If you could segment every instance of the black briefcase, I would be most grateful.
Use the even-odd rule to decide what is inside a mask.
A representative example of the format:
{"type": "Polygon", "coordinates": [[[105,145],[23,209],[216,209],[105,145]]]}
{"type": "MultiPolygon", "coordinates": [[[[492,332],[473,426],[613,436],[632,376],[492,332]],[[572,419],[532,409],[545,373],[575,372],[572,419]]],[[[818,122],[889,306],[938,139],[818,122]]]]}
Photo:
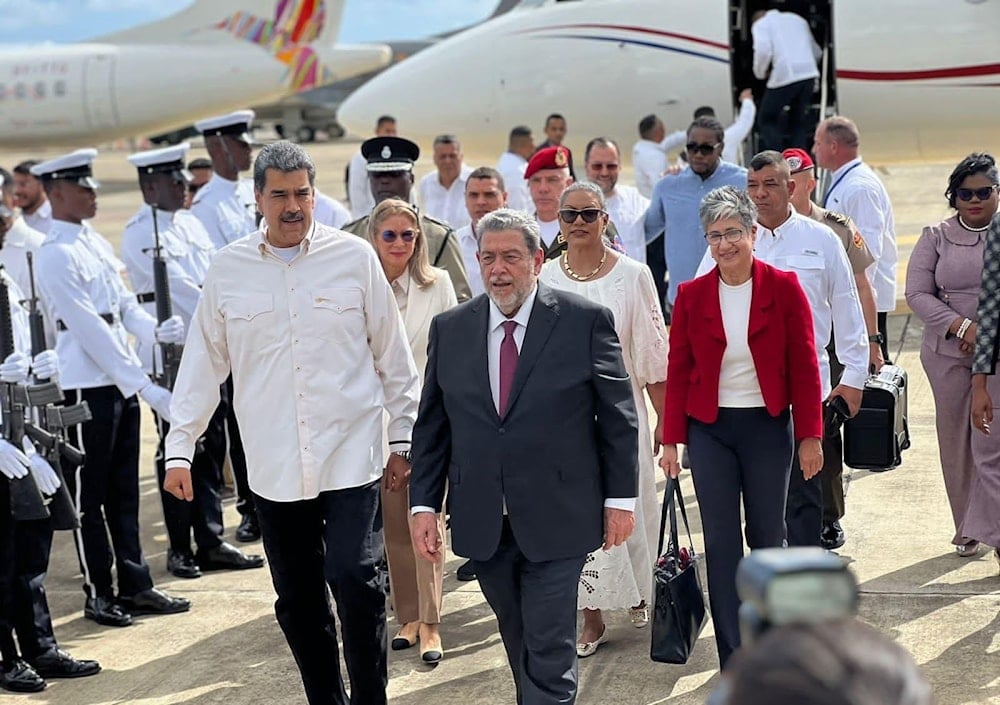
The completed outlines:
{"type": "Polygon", "coordinates": [[[878,471],[893,469],[901,463],[901,453],[910,446],[907,418],[907,373],[898,365],[884,365],[879,373],[866,380],[860,412],[844,423],[844,463],[851,468],[878,471]]]}

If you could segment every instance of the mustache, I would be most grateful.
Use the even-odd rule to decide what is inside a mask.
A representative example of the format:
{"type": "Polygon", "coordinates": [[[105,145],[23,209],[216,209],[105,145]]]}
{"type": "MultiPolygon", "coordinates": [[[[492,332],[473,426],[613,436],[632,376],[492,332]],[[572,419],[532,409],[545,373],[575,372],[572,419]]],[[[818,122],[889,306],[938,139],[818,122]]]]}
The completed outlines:
{"type": "Polygon", "coordinates": [[[304,215],[301,211],[293,213],[283,213],[280,217],[280,221],[286,223],[300,222],[304,219],[304,215]]]}

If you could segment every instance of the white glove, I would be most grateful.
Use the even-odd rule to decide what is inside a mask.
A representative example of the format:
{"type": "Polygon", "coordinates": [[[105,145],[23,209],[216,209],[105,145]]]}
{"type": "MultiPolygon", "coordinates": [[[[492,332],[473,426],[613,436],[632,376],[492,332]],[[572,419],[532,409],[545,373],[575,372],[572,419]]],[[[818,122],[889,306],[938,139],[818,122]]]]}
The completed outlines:
{"type": "Polygon", "coordinates": [[[151,383],[138,392],[139,396],[156,412],[159,417],[168,423],[171,423],[170,410],[171,396],[171,392],[165,388],[151,383]]]}
{"type": "Polygon", "coordinates": [[[22,444],[30,465],[30,472],[39,490],[46,495],[53,495],[59,488],[61,483],[57,474],[45,458],[38,454],[31,440],[25,435],[22,444]]]}
{"type": "Polygon", "coordinates": [[[0,366],[0,382],[15,384],[24,384],[27,380],[31,359],[26,353],[16,351],[8,356],[0,366]]]}
{"type": "Polygon", "coordinates": [[[4,439],[0,439],[0,473],[9,479],[17,479],[22,478],[28,474],[29,461],[27,457],[11,443],[4,439]]]}
{"type": "Polygon", "coordinates": [[[33,373],[37,379],[46,379],[57,380],[59,376],[59,357],[55,350],[45,350],[34,357],[31,364],[33,373]]]}
{"type": "Polygon", "coordinates": [[[181,316],[175,315],[158,325],[155,330],[155,337],[157,342],[169,344],[183,344],[185,339],[185,329],[181,316]]]}

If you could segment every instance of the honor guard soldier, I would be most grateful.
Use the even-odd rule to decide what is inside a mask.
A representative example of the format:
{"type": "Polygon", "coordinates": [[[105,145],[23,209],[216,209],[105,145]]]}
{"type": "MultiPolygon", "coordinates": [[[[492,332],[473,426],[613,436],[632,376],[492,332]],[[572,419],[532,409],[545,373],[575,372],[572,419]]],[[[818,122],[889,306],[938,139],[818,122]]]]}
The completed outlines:
{"type": "MultiPolygon", "coordinates": [[[[138,169],[138,177],[145,204],[126,226],[122,242],[122,255],[138,301],[154,317],[157,312],[157,295],[154,272],[154,259],[162,259],[165,263],[171,308],[188,328],[201,294],[201,287],[215,249],[201,221],[182,207],[191,175],[183,164],[190,145],[185,144],[133,154],[127,158],[138,169]]],[[[166,528],[170,544],[167,560],[167,571],[180,578],[198,578],[202,570],[258,568],[264,566],[261,556],[249,556],[222,540],[223,518],[221,499],[222,469],[220,463],[225,453],[225,406],[220,405],[203,438],[203,447],[194,456],[192,473],[196,486],[194,503],[183,502],[161,489],[165,473],[163,441],[169,429],[169,421],[156,415],[160,440],[155,459],[166,528]],[[196,556],[191,549],[192,530],[198,551],[196,556]]],[[[140,342],[137,353],[147,373],[156,374],[157,364],[162,369],[163,360],[153,363],[158,349],[140,342]]]]}
{"type": "MultiPolygon", "coordinates": [[[[419,146],[407,139],[396,137],[375,137],[364,142],[360,148],[366,160],[370,188],[376,204],[388,198],[397,198],[409,203],[414,181],[413,176],[413,166],[420,153],[419,146]]],[[[449,273],[459,302],[471,299],[471,289],[463,261],[461,248],[454,231],[448,224],[420,213],[420,230],[426,240],[431,265],[445,269],[449,273]]],[[[366,215],[342,227],[346,231],[361,237],[366,237],[369,216],[366,215]]]]}
{"type": "Polygon", "coordinates": [[[0,169],[0,231],[2,238],[0,242],[0,262],[9,276],[16,282],[21,292],[30,292],[30,285],[26,253],[36,253],[44,239],[44,234],[28,225],[23,215],[15,206],[14,180],[11,174],[4,169],[0,169]]]}
{"type": "MultiPolygon", "coordinates": [[[[191,212],[204,224],[217,250],[230,243],[256,230],[256,208],[252,178],[240,179],[239,174],[251,168],[253,140],[249,132],[255,113],[251,110],[243,110],[209,118],[195,123],[195,127],[203,134],[214,172],[212,178],[197,193],[192,201],[191,212]]],[[[228,379],[225,385],[222,402],[227,408],[228,450],[238,497],[236,506],[242,520],[236,532],[236,538],[243,543],[260,539],[260,530],[254,506],[254,499],[248,485],[245,454],[235,414],[232,410],[232,380],[228,379]]],[[[218,461],[224,463],[224,454],[218,461]]]]}
{"type": "Polygon", "coordinates": [[[82,149],[33,166],[32,173],[41,179],[53,209],[53,224],[37,256],[38,285],[44,302],[55,319],[62,385],[69,404],[87,401],[93,418],[76,428],[76,442],[86,453],[85,463],[65,479],[80,518],[80,527],[74,534],[84,581],[86,617],[106,626],[129,626],[134,614],[164,614],[188,611],[189,600],[172,597],[155,588],[139,542],[139,474],[140,412],[137,394],[161,415],[169,417],[170,392],[151,381],[128,342],[129,332],[145,344],[183,342],[183,323],[176,316],[160,325],[138,304],[109,258],[111,246],[84,221],[96,215],[97,203],[92,166],[97,150],[82,149]],[[111,566],[117,571],[118,595],[116,599],[111,566]]]}

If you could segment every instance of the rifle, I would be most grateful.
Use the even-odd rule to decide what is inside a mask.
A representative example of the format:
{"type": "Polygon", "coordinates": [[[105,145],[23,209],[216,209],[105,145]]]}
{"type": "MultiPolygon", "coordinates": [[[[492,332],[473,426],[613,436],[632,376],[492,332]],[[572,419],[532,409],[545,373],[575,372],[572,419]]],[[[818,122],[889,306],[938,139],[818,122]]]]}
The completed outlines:
{"type": "MultiPolygon", "coordinates": [[[[26,400],[29,406],[34,408],[40,427],[28,424],[26,432],[36,446],[42,448],[44,456],[59,478],[60,485],[49,506],[53,530],[72,530],[79,527],[79,518],[66,484],[64,468],[74,469],[84,464],[85,454],[67,441],[68,428],[92,419],[89,408],[85,401],[69,406],[56,406],[65,400],[60,386],[49,380],[36,378],[36,384],[27,389],[26,400]]],[[[39,306],[36,292],[32,253],[28,251],[27,256],[30,290],[30,298],[21,303],[27,304],[32,353],[33,357],[48,349],[44,328],[44,318],[39,306]]]]}
{"type": "MultiPolygon", "coordinates": [[[[157,324],[162,323],[172,317],[172,306],[167,268],[167,261],[164,255],[159,235],[156,206],[151,204],[154,238],[154,247],[143,251],[152,252],[152,264],[157,324]]],[[[155,383],[172,391],[181,359],[181,346],[173,343],[162,343],[156,342],[152,358],[152,378],[155,383]],[[157,352],[159,352],[159,366],[157,362],[157,352]]]]}
{"type": "MultiPolygon", "coordinates": [[[[30,473],[23,477],[10,480],[10,510],[15,521],[39,520],[49,518],[50,514],[45,499],[30,473]]],[[[1,383],[0,388],[0,407],[3,417],[3,438],[20,450],[26,433],[25,406],[23,402],[23,396],[18,394],[19,385],[11,383],[1,383]]],[[[9,290],[2,265],[0,265],[0,359],[5,359],[15,351],[10,305],[9,290]]]]}

